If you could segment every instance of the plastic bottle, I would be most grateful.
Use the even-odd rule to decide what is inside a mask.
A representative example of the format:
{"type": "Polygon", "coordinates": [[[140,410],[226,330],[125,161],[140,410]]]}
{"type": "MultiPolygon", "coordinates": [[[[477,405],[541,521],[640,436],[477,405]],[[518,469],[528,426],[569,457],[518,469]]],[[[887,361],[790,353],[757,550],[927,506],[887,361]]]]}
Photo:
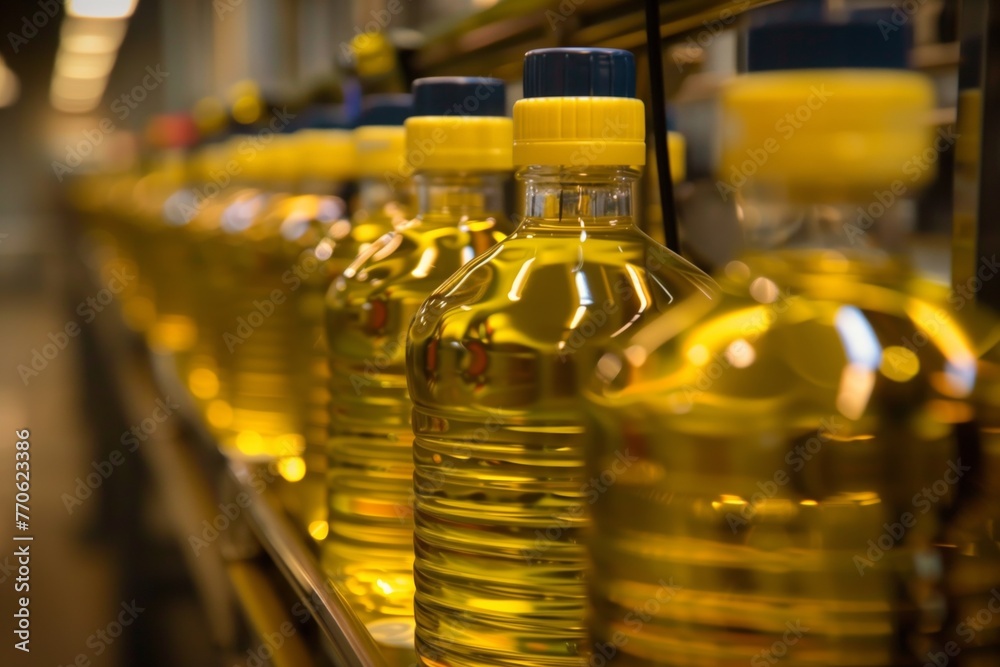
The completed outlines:
{"type": "Polygon", "coordinates": [[[514,105],[514,163],[522,186],[517,208],[520,224],[508,238],[458,271],[423,304],[411,327],[407,353],[407,379],[413,402],[417,648],[422,664],[438,666],[579,665],[587,663],[583,535],[587,527],[588,482],[584,468],[583,418],[578,383],[592,374],[595,348],[664,312],[684,310],[687,300],[709,300],[713,286],[707,276],[641,233],[634,224],[636,182],[646,154],[643,103],[634,98],[635,70],[631,53],[607,49],[541,49],[525,55],[523,99],[514,105]]]}
{"type": "MultiPolygon", "coordinates": [[[[660,205],[657,170],[655,162],[655,150],[651,145],[647,155],[647,169],[641,182],[645,190],[643,199],[645,207],[642,223],[642,230],[659,243],[664,243],[662,210],[660,205]]],[[[671,130],[668,134],[668,157],[671,168],[671,179],[675,186],[686,179],[686,157],[687,143],[683,134],[671,130]]]]}
{"type": "Polygon", "coordinates": [[[1000,580],[1000,557],[992,528],[997,512],[998,457],[983,436],[983,418],[990,419],[997,385],[985,382],[973,348],[980,325],[964,327],[974,313],[949,297],[946,287],[923,280],[905,261],[877,248],[877,226],[906,221],[910,199],[932,174],[927,158],[935,140],[929,122],[934,90],[924,76],[906,71],[903,41],[886,40],[877,23],[770,26],[750,33],[750,71],[724,87],[720,192],[733,195],[753,251],[724,267],[721,300],[693,313],[683,327],[665,319],[616,344],[599,362],[598,382],[590,395],[590,474],[614,477],[594,506],[592,603],[594,642],[624,667],[780,664],[795,667],[991,664],[998,660],[996,624],[976,633],[966,620],[988,606],[1000,580]],[[797,71],[782,71],[788,53],[794,53],[797,71]]]}
{"type": "Polygon", "coordinates": [[[225,261],[229,248],[229,238],[222,225],[223,215],[233,203],[254,192],[247,189],[240,164],[243,158],[241,150],[251,146],[246,136],[236,135],[228,138],[217,137],[197,148],[191,164],[192,179],[190,189],[178,191],[173,200],[164,207],[164,215],[179,221],[187,235],[192,277],[184,283],[189,290],[187,300],[197,326],[197,338],[190,354],[181,356],[178,370],[182,379],[198,405],[210,430],[223,441],[230,437],[233,415],[228,362],[231,356],[222,336],[229,326],[226,309],[235,290],[235,278],[225,261]]]}
{"type": "Polygon", "coordinates": [[[326,450],[329,425],[330,377],[323,317],[324,300],[332,282],[341,275],[358,253],[407,217],[410,207],[406,181],[397,189],[384,183],[380,172],[388,165],[396,165],[403,156],[403,123],[412,108],[410,95],[380,95],[367,97],[356,129],[351,132],[351,170],[360,180],[359,207],[351,220],[343,217],[345,191],[335,196],[330,187],[344,177],[330,168],[331,147],[307,133],[298,143],[305,151],[298,156],[308,167],[298,189],[300,194],[291,198],[275,211],[276,227],[296,265],[293,302],[298,319],[296,338],[301,342],[290,349],[296,398],[305,440],[303,456],[305,476],[296,482],[286,503],[313,539],[321,542],[327,537],[326,450]]]}
{"type": "Polygon", "coordinates": [[[189,299],[199,277],[193,273],[191,246],[187,227],[191,216],[179,214],[178,201],[186,200],[193,177],[188,149],[195,139],[196,127],[188,115],[178,114],[155,117],[147,129],[147,135],[160,149],[157,169],[137,186],[146,192],[147,203],[144,248],[142,255],[144,267],[139,281],[149,284],[149,290],[154,296],[156,319],[146,336],[152,349],[179,357],[189,354],[194,347],[198,334],[189,299]]]}
{"type": "Polygon", "coordinates": [[[504,213],[504,187],[511,173],[512,122],[505,114],[503,81],[495,79],[446,77],[417,80],[414,84],[414,115],[406,121],[407,164],[398,163],[382,176],[390,182],[400,180],[415,166],[414,180],[419,208],[417,216],[369,246],[334,283],[327,297],[327,319],[331,364],[332,414],[329,447],[330,536],[324,548],[324,563],[336,583],[344,590],[379,643],[412,652],[413,632],[412,448],[411,409],[405,378],[406,335],[414,313],[426,297],[461,266],[494,245],[508,230],[504,213]]]}
{"type": "MultiPolygon", "coordinates": [[[[259,351],[272,355],[268,372],[278,377],[269,380],[272,386],[284,386],[282,395],[268,396],[269,410],[289,425],[296,438],[294,445],[287,434],[279,445],[288,449],[276,452],[279,477],[275,486],[284,507],[297,521],[304,532],[319,538],[326,533],[323,469],[317,465],[317,448],[321,455],[326,435],[323,369],[325,362],[319,328],[322,315],[322,288],[329,284],[327,246],[331,237],[348,235],[350,228],[347,207],[350,183],[354,180],[356,163],[350,132],[342,127],[305,129],[291,134],[277,135],[259,158],[266,162],[274,190],[246,232],[249,246],[258,253],[257,268],[265,282],[259,289],[268,295],[272,309],[263,298],[256,303],[264,322],[252,335],[266,334],[268,347],[259,351]]],[[[233,408],[251,404],[237,392],[233,408]]],[[[245,318],[252,328],[256,325],[253,312],[245,318]]],[[[261,435],[267,439],[268,433],[260,428],[261,435]]],[[[278,431],[269,434],[283,438],[278,431]]]]}
{"type": "Polygon", "coordinates": [[[288,195],[294,186],[294,175],[280,158],[279,143],[289,140],[287,135],[273,135],[265,142],[258,136],[241,140],[237,148],[240,176],[246,186],[236,191],[220,217],[219,267],[228,275],[228,284],[219,296],[217,335],[221,338],[220,366],[229,384],[228,391],[233,421],[222,441],[229,454],[253,460],[275,460],[281,477],[296,480],[304,474],[303,454],[304,442],[295,407],[291,371],[287,351],[301,342],[296,338],[294,310],[290,303],[285,273],[292,268],[277,250],[278,238],[263,222],[263,216],[272,202],[288,195]]]}

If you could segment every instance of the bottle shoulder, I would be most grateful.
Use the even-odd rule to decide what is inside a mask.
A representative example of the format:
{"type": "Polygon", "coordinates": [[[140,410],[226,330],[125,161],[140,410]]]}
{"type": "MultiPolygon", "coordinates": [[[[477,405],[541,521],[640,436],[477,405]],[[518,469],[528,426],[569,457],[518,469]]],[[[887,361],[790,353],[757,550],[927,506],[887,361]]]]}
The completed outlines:
{"type": "Polygon", "coordinates": [[[364,248],[338,278],[334,280],[327,294],[327,320],[332,349],[343,347],[356,351],[379,345],[379,341],[398,341],[401,350],[414,314],[428,295],[452,274],[498,241],[499,235],[492,224],[465,221],[471,224],[425,225],[419,220],[413,220],[380,237],[364,248]],[[364,345],[356,344],[359,338],[368,342],[364,345]]]}
{"type": "Polygon", "coordinates": [[[957,401],[968,399],[983,386],[980,358],[984,341],[998,332],[995,319],[956,304],[945,286],[930,282],[894,259],[866,264],[805,255],[785,259],[779,255],[729,266],[720,281],[723,296],[687,326],[679,328],[658,321],[623,344],[608,350],[599,364],[592,392],[596,400],[622,403],[651,401],[682,416],[739,415],[755,423],[788,415],[788,410],[814,417],[830,414],[859,420],[879,414],[913,414],[917,406],[924,406],[928,413],[959,410],[957,401]]]}
{"type": "Polygon", "coordinates": [[[556,346],[580,326],[598,337],[623,332],[641,320],[691,299],[711,301],[717,289],[710,276],[634,229],[608,233],[537,235],[518,230],[454,274],[431,295],[414,322],[413,337],[464,338],[469,330],[485,325],[494,339],[512,338],[533,340],[539,347],[556,346]]]}
{"type": "Polygon", "coordinates": [[[713,302],[716,287],[707,275],[633,229],[612,234],[562,234],[538,236],[516,233],[459,271],[424,302],[410,326],[407,359],[407,377],[415,409],[423,414],[481,414],[497,408],[522,420],[566,424],[578,423],[580,381],[592,375],[597,352],[612,340],[625,337],[670,312],[682,312],[692,304],[713,302]]]}
{"type": "Polygon", "coordinates": [[[373,298],[395,298],[394,293],[404,290],[408,299],[415,293],[422,299],[466,263],[495,244],[500,238],[492,225],[485,224],[460,225],[455,221],[449,225],[425,225],[417,218],[384,233],[363,247],[331,290],[331,306],[338,304],[344,305],[356,300],[367,300],[373,298]]]}

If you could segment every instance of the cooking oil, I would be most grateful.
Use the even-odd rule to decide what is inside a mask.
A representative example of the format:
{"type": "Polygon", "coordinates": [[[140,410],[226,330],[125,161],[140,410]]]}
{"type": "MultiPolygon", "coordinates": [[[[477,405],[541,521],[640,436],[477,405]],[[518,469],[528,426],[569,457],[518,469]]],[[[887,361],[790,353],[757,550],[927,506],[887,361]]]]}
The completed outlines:
{"type": "Polygon", "coordinates": [[[182,285],[187,281],[187,242],[184,236],[183,223],[169,215],[169,210],[178,193],[189,188],[188,148],[194,139],[196,130],[190,117],[184,114],[162,114],[152,117],[143,133],[150,155],[147,159],[148,171],[135,185],[133,196],[136,204],[136,214],[129,245],[137,265],[136,296],[124,300],[126,320],[149,318],[142,328],[151,348],[160,352],[179,354],[192,348],[196,335],[195,321],[183,313],[182,285]]]}
{"type": "Polygon", "coordinates": [[[349,246],[353,237],[342,186],[353,168],[353,150],[345,131],[308,129],[291,134],[277,134],[260,147],[260,138],[238,147],[241,176],[249,187],[238,188],[221,214],[217,241],[226,275],[222,293],[231,296],[217,318],[221,375],[226,379],[230,422],[222,439],[230,455],[274,461],[280,477],[276,489],[292,516],[313,536],[322,537],[326,529],[322,450],[325,444],[324,419],[316,414],[326,410],[322,368],[315,367],[323,348],[318,332],[321,315],[321,286],[329,283],[328,275],[349,248],[334,252],[338,244],[349,246]]]}
{"type": "Polygon", "coordinates": [[[160,207],[169,192],[168,179],[160,162],[155,159],[145,161],[139,179],[118,181],[113,187],[112,199],[116,202],[112,220],[116,230],[113,234],[117,241],[116,246],[125,265],[131,269],[132,279],[121,296],[123,317],[129,327],[148,336],[156,323],[155,300],[151,264],[154,252],[150,241],[153,230],[160,222],[160,207]]]}
{"type": "Polygon", "coordinates": [[[201,303],[219,295],[210,291],[208,255],[202,245],[202,231],[196,228],[201,223],[202,207],[207,203],[203,197],[205,185],[210,182],[212,169],[211,154],[218,151],[216,146],[204,146],[188,152],[183,165],[183,186],[172,193],[162,205],[163,228],[159,242],[164,248],[156,262],[157,299],[162,305],[158,310],[160,346],[173,355],[177,373],[199,404],[219,398],[214,349],[205,314],[207,310],[201,303]],[[210,369],[213,377],[209,380],[200,369],[210,369]],[[190,332],[189,336],[175,335],[186,330],[190,332]]]}
{"type": "Polygon", "coordinates": [[[222,442],[232,456],[275,461],[280,477],[295,483],[305,476],[304,447],[304,423],[297,400],[295,361],[307,356],[301,349],[316,342],[302,340],[298,306],[303,281],[320,267],[320,261],[305,252],[325,238],[327,230],[345,218],[343,199],[305,202],[294,196],[300,159],[290,143],[298,143],[311,150],[321,146],[326,160],[346,178],[353,166],[349,131],[333,129],[273,135],[268,143],[242,152],[241,170],[252,186],[237,194],[220,216],[222,265],[232,278],[232,292],[220,311],[221,365],[228,380],[233,422],[222,442]]]}
{"type": "Polygon", "coordinates": [[[145,242],[147,262],[143,272],[148,278],[154,298],[156,319],[147,336],[151,347],[155,350],[180,356],[190,353],[193,349],[198,336],[197,325],[190,307],[191,282],[198,280],[193,273],[191,245],[187,228],[190,219],[177,210],[175,202],[186,197],[190,178],[185,157],[181,149],[173,149],[165,154],[155,182],[149,185],[159,191],[155,199],[157,206],[150,209],[145,242]]]}
{"type": "Polygon", "coordinates": [[[349,218],[343,214],[353,206],[355,188],[350,183],[358,174],[359,164],[393,164],[403,154],[402,123],[411,109],[410,95],[385,95],[366,98],[358,130],[346,132],[338,121],[335,128],[318,117],[316,125],[294,133],[301,179],[297,194],[280,200],[264,218],[278,240],[293,274],[288,287],[295,315],[297,344],[288,349],[297,413],[304,441],[302,465],[283,477],[285,504],[311,538],[321,542],[328,536],[326,480],[326,448],[329,420],[330,380],[323,315],[325,295],[333,280],[342,274],[359,252],[406,218],[409,204],[405,189],[389,193],[372,180],[370,168],[361,180],[361,207],[349,218]]]}
{"type": "MultiPolygon", "coordinates": [[[[1000,582],[1000,555],[993,530],[1000,467],[993,439],[996,366],[977,362],[977,339],[996,327],[957,302],[944,286],[923,279],[905,260],[877,248],[878,224],[901,222],[910,210],[906,202],[933,174],[907,171],[907,164],[931,146],[932,87],[922,76],[891,68],[847,69],[825,62],[805,71],[755,71],[734,80],[722,90],[723,144],[719,183],[731,184],[742,223],[756,251],[726,265],[720,279],[722,298],[692,310],[683,324],[664,318],[617,342],[602,356],[588,402],[591,419],[588,477],[594,481],[591,595],[593,652],[622,667],[678,667],[782,664],[797,667],[997,664],[1000,624],[975,615],[990,604],[1000,582]],[[774,123],[801,108],[812,113],[786,142],[777,145],[774,123]]],[[[822,26],[826,47],[878,44],[863,60],[879,64],[884,43],[876,24],[822,26]]],[[[806,37],[796,29],[767,33],[771,46],[806,37]]],[[[799,54],[804,62],[837,55],[799,54]]]]}
{"type": "Polygon", "coordinates": [[[175,276],[186,293],[192,319],[197,323],[197,336],[192,351],[178,358],[178,372],[200,409],[207,427],[220,439],[225,438],[233,422],[231,399],[231,386],[224,361],[230,357],[223,338],[228,323],[223,316],[235,287],[234,276],[225,262],[228,239],[222,228],[223,214],[232,204],[246,198],[248,190],[243,182],[240,147],[249,145],[246,137],[236,135],[228,140],[208,143],[198,149],[191,164],[192,184],[191,189],[179,191],[174,199],[165,207],[165,215],[186,222],[178,226],[187,234],[191,273],[175,276]]]}
{"type": "Polygon", "coordinates": [[[228,323],[219,321],[233,289],[233,277],[224,263],[222,214],[246,189],[245,176],[240,165],[253,144],[250,135],[228,134],[227,128],[235,124],[222,101],[216,98],[203,98],[193,106],[192,115],[200,140],[188,162],[189,186],[176,193],[165,206],[164,213],[187,238],[189,272],[174,275],[185,294],[184,301],[197,330],[194,346],[187,354],[175,355],[179,375],[199,409],[205,424],[217,438],[223,439],[232,423],[229,382],[221,362],[229,355],[221,337],[228,323]]]}
{"type": "Polygon", "coordinates": [[[426,300],[414,318],[407,348],[407,379],[413,404],[415,524],[416,644],[423,666],[559,666],[587,664],[584,535],[588,525],[581,382],[592,374],[596,349],[665,312],[678,313],[711,299],[714,287],[708,276],[642,234],[635,225],[634,190],[646,154],[643,104],[634,97],[634,59],[629,52],[609,49],[543,49],[526,54],[523,99],[514,105],[514,161],[522,187],[518,210],[519,225],[509,237],[459,270],[426,300]]]}
{"type": "MultiPolygon", "coordinates": [[[[330,289],[327,299],[327,330],[329,338],[332,394],[329,463],[330,535],[325,545],[324,564],[379,643],[397,651],[391,660],[405,665],[406,648],[412,657],[413,636],[412,433],[405,370],[406,333],[415,312],[427,296],[463,265],[489,249],[509,231],[504,214],[504,188],[511,171],[512,122],[505,115],[505,88],[499,79],[442,77],[417,80],[413,86],[415,114],[406,121],[406,155],[413,168],[420,213],[365,249],[330,289]]],[[[403,182],[410,169],[401,158],[380,176],[388,182],[403,182]]]]}

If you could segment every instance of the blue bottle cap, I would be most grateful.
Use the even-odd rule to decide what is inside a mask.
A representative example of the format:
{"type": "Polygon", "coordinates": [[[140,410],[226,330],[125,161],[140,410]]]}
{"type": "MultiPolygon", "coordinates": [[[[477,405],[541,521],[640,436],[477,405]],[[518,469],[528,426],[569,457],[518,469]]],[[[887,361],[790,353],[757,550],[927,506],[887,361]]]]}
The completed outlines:
{"type": "Polygon", "coordinates": [[[826,19],[826,0],[784,0],[780,2],[753,9],[746,14],[746,20],[750,28],[766,25],[772,25],[780,23],[795,23],[820,22],[826,19]]]}
{"type": "Polygon", "coordinates": [[[850,68],[906,69],[909,44],[909,32],[904,29],[887,30],[882,22],[867,21],[837,24],[820,22],[808,23],[778,23],[756,27],[747,32],[747,70],[751,72],[803,69],[841,69],[850,68]]]}
{"type": "Polygon", "coordinates": [[[302,129],[352,129],[352,125],[348,120],[345,107],[341,104],[315,104],[308,107],[299,113],[298,117],[288,125],[288,131],[292,132],[302,129]]]}
{"type": "Polygon", "coordinates": [[[400,126],[404,124],[405,120],[413,114],[413,99],[410,94],[402,93],[395,94],[378,94],[365,97],[362,101],[362,109],[355,126],[369,126],[373,125],[386,126],[400,126]]]}
{"type": "Polygon", "coordinates": [[[505,83],[500,79],[484,77],[428,77],[415,80],[413,84],[413,116],[436,116],[451,115],[476,116],[506,116],[505,83]]]}
{"type": "Polygon", "coordinates": [[[634,98],[636,87],[636,70],[633,53],[624,50],[599,48],[551,48],[528,51],[524,61],[523,92],[525,98],[596,96],[634,98]]]}

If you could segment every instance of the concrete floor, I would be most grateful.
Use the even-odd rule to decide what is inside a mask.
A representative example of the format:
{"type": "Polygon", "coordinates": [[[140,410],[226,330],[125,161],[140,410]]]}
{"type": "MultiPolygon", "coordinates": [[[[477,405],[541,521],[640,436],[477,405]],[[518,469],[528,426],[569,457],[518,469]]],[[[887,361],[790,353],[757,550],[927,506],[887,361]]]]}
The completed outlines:
{"type": "Polygon", "coordinates": [[[47,344],[49,333],[60,330],[69,318],[56,281],[48,280],[35,292],[13,293],[5,287],[0,307],[0,518],[0,611],[3,631],[0,664],[50,667],[74,664],[104,666],[118,665],[116,643],[107,644],[95,633],[116,619],[120,602],[115,574],[117,566],[111,548],[91,539],[99,503],[92,498],[70,516],[61,497],[63,493],[72,493],[77,477],[89,473],[95,447],[82,413],[79,376],[80,340],[72,340],[38,377],[32,377],[26,387],[16,369],[19,364],[30,364],[31,350],[47,344]],[[31,654],[14,650],[12,636],[16,598],[23,594],[14,592],[15,574],[3,566],[14,562],[14,500],[15,430],[30,428],[31,479],[30,528],[25,534],[33,535],[30,582],[31,654]]]}

